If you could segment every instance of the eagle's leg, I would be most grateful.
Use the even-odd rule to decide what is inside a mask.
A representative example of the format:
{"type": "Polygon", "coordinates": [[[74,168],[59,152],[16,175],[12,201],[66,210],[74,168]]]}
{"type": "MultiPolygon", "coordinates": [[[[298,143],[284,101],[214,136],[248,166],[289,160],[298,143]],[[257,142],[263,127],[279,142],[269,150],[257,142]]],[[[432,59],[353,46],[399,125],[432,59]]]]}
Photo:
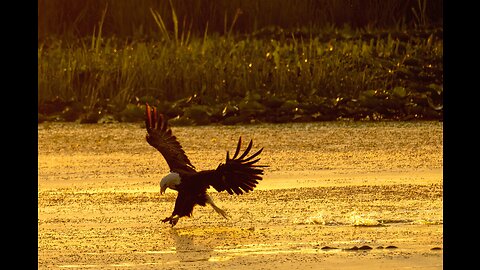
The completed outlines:
{"type": "Polygon", "coordinates": [[[212,199],[209,195],[207,195],[207,199],[206,203],[211,205],[212,207],[215,211],[226,219],[228,219],[228,217],[229,217],[225,211],[216,206],[212,199]]]}
{"type": "Polygon", "coordinates": [[[161,221],[164,222],[169,222],[172,226],[172,227],[176,225],[180,217],[177,215],[173,215],[171,216],[166,218],[161,221]]]}

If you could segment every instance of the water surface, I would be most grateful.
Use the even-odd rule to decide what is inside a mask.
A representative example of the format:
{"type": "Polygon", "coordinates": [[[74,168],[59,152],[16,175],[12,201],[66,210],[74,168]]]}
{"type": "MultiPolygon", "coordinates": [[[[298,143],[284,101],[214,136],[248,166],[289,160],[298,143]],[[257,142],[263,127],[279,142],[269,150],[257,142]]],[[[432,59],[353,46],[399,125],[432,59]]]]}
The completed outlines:
{"type": "Polygon", "coordinates": [[[222,219],[210,208],[195,208],[194,218],[184,218],[173,230],[159,220],[171,214],[176,194],[170,191],[162,197],[158,193],[158,181],[169,170],[161,155],[145,141],[145,129],[139,124],[82,125],[67,123],[43,123],[38,126],[39,267],[149,268],[185,269],[237,268],[262,269],[266,264],[275,268],[312,267],[367,269],[418,267],[429,269],[442,268],[443,221],[442,205],[443,179],[443,124],[439,122],[328,122],[324,123],[236,126],[176,127],[172,129],[197,169],[212,169],[225,160],[226,150],[233,151],[240,135],[245,146],[253,138],[254,148],[265,147],[261,162],[270,166],[265,173],[265,178],[254,192],[240,196],[212,192],[213,199],[231,215],[231,220],[222,219]],[[371,250],[351,251],[355,247],[368,246],[371,250]]]}

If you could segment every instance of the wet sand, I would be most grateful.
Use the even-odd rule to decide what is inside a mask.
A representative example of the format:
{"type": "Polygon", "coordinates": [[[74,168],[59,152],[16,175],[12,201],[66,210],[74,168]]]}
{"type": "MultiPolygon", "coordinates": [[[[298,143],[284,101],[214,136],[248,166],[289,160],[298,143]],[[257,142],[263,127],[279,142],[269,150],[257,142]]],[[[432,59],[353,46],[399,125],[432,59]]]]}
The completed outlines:
{"type": "Polygon", "coordinates": [[[195,207],[193,218],[182,218],[173,229],[159,220],[171,214],[176,196],[174,190],[160,196],[158,181],[169,169],[159,153],[145,142],[145,133],[140,124],[83,125],[50,123],[39,124],[38,245],[38,268],[219,269],[402,269],[406,268],[441,269],[443,265],[443,185],[442,138],[443,124],[438,122],[391,122],[369,123],[332,122],[326,123],[242,126],[238,127],[173,127],[174,132],[197,169],[212,169],[224,160],[226,150],[233,151],[238,137],[242,134],[244,141],[254,138],[254,146],[265,147],[261,160],[270,166],[265,173],[265,178],[254,192],[236,197],[210,190],[215,202],[231,216],[230,220],[223,219],[210,208],[195,207]]]}

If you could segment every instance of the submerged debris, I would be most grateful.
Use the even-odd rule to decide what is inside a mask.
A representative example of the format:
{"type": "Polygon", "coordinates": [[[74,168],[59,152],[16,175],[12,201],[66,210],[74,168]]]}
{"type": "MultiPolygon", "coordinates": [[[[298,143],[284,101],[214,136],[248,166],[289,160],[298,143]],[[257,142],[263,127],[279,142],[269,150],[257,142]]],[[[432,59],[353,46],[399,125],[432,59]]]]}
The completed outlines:
{"type": "Polygon", "coordinates": [[[364,245],[360,247],[354,246],[350,248],[342,249],[345,251],[351,251],[366,250],[370,250],[373,248],[367,245],[364,245]]]}
{"type": "Polygon", "coordinates": [[[335,247],[325,246],[320,249],[325,250],[330,250],[339,249],[335,247]]]}

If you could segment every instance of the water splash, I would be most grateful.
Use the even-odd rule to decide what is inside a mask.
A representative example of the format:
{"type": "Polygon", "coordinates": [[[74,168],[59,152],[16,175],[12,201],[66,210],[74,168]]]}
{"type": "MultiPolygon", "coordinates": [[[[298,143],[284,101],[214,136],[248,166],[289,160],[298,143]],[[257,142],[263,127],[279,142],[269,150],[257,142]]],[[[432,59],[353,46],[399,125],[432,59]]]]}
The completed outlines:
{"type": "Polygon", "coordinates": [[[326,225],[327,223],[327,221],[323,213],[319,213],[318,215],[308,217],[305,221],[305,223],[309,224],[326,225]]]}
{"type": "Polygon", "coordinates": [[[350,215],[350,223],[354,226],[362,226],[369,227],[382,226],[382,225],[378,220],[366,217],[363,216],[356,213],[357,212],[352,212],[350,215]]]}
{"type": "Polygon", "coordinates": [[[411,222],[411,224],[418,225],[442,225],[443,223],[442,221],[436,220],[426,220],[422,219],[420,220],[416,220],[411,222]]]}
{"type": "Polygon", "coordinates": [[[298,219],[300,218],[295,219],[294,224],[301,225],[324,225],[328,226],[341,225],[343,224],[339,222],[327,215],[322,212],[320,212],[315,215],[304,218],[298,219]]]}

